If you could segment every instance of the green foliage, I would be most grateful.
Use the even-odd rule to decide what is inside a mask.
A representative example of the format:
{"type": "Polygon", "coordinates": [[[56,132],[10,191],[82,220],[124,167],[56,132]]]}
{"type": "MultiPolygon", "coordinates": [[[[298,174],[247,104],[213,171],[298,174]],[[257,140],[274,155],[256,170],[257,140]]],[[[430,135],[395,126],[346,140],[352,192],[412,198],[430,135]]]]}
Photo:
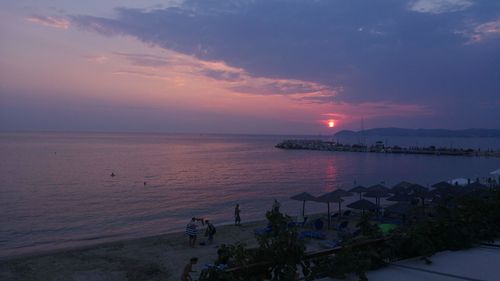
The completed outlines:
{"type": "Polygon", "coordinates": [[[297,230],[290,217],[277,211],[270,211],[265,214],[268,221],[269,232],[256,237],[260,246],[256,249],[248,249],[242,244],[223,246],[218,251],[219,257],[215,264],[227,264],[230,268],[239,267],[238,271],[228,272],[215,268],[202,271],[199,281],[226,280],[243,280],[247,281],[260,280],[266,278],[275,281],[295,280],[297,271],[300,266],[304,276],[310,275],[309,270],[309,262],[304,261],[305,251],[305,246],[303,241],[299,239],[297,230]]]}
{"type": "MultiPolygon", "coordinates": [[[[491,241],[500,235],[500,192],[491,190],[478,193],[471,193],[454,198],[450,197],[442,201],[440,205],[431,209],[433,216],[424,219],[416,220],[396,230],[381,243],[364,246],[358,246],[352,241],[333,257],[318,259],[314,260],[314,265],[311,269],[314,277],[330,276],[343,278],[347,273],[355,273],[362,280],[366,280],[365,271],[380,267],[389,261],[415,257],[421,257],[425,262],[430,263],[430,256],[439,251],[464,249],[483,241],[491,241]]],[[[369,217],[362,217],[358,224],[364,237],[373,239],[381,236],[377,226],[371,223],[369,217]]]]}
{"type": "Polygon", "coordinates": [[[294,280],[297,270],[299,264],[303,269],[307,269],[307,265],[301,263],[305,253],[305,246],[303,241],[299,239],[297,230],[290,217],[287,216],[275,211],[265,213],[269,222],[270,232],[257,237],[259,244],[258,258],[261,260],[270,260],[272,264],[270,268],[271,274],[271,280],[275,281],[282,280],[294,280]]]}
{"type": "Polygon", "coordinates": [[[500,198],[497,191],[488,191],[484,193],[472,193],[456,198],[450,198],[434,209],[435,213],[435,217],[426,220],[418,223],[414,223],[398,231],[387,243],[394,251],[393,255],[398,258],[405,258],[418,256],[425,257],[429,257],[436,252],[444,250],[456,250],[468,248],[481,241],[491,241],[500,235],[500,198]],[[481,195],[488,195],[485,199],[481,195]]]}
{"type": "Polygon", "coordinates": [[[240,244],[221,247],[217,263],[227,264],[231,267],[242,267],[237,271],[230,272],[214,268],[204,271],[199,281],[232,280],[258,281],[266,278],[274,281],[295,280],[297,269],[301,268],[306,280],[328,276],[341,278],[349,274],[356,274],[360,280],[367,280],[364,272],[383,266],[390,261],[414,257],[420,257],[430,264],[430,258],[434,253],[444,250],[457,250],[470,247],[480,242],[493,240],[500,235],[500,192],[493,190],[469,193],[462,196],[444,198],[439,205],[434,205],[427,210],[431,217],[419,217],[391,232],[390,236],[384,238],[377,225],[373,223],[368,215],[362,217],[358,223],[363,239],[384,239],[374,243],[364,244],[358,239],[345,238],[343,248],[333,256],[305,260],[305,245],[298,237],[296,229],[289,217],[278,212],[266,212],[269,223],[270,232],[257,237],[259,244],[259,248],[251,250],[240,244]]]}
{"type": "Polygon", "coordinates": [[[377,225],[371,222],[372,218],[372,215],[368,213],[364,214],[363,214],[357,224],[357,228],[358,226],[361,231],[361,234],[366,237],[369,238],[378,238],[382,237],[382,233],[377,225]]]}

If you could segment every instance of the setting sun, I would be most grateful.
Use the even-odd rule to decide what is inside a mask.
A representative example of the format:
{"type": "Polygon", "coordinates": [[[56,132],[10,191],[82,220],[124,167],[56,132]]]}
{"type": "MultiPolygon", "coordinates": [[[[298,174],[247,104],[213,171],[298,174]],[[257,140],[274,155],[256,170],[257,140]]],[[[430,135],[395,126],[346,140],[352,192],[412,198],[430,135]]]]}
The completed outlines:
{"type": "Polygon", "coordinates": [[[335,126],[335,122],[333,120],[329,120],[328,125],[329,128],[333,128],[335,126]]]}

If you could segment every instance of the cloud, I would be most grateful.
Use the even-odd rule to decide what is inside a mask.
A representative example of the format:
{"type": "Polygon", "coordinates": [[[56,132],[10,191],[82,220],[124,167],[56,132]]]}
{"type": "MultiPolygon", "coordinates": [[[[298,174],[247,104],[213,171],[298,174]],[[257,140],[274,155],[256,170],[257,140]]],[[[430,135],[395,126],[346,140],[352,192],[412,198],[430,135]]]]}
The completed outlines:
{"type": "MultiPolygon", "coordinates": [[[[101,17],[89,15],[68,16],[73,26],[107,36],[130,36],[150,46],[158,47],[170,54],[156,57],[128,54],[127,59],[132,66],[120,68],[122,75],[127,71],[155,79],[168,79],[169,75],[196,75],[238,94],[255,95],[276,95],[285,96],[298,102],[331,105],[343,103],[353,105],[364,104],[367,109],[394,112],[399,112],[396,105],[413,104],[426,104],[444,114],[448,104],[454,103],[473,113],[469,106],[471,100],[488,101],[498,97],[499,40],[489,40],[490,44],[469,44],[496,37],[498,33],[497,17],[500,13],[500,4],[490,1],[456,0],[406,0],[355,1],[307,0],[284,1],[280,0],[187,0],[178,6],[149,10],[129,8],[118,8],[113,17],[101,17]],[[389,100],[394,106],[383,108],[389,100]]],[[[410,112],[423,112],[421,108],[403,107],[410,112]]],[[[474,118],[463,115],[461,123],[474,118]]]]}
{"type": "Polygon", "coordinates": [[[424,13],[435,14],[439,14],[466,10],[475,3],[471,0],[417,0],[410,3],[409,9],[415,12],[424,13]]]}
{"type": "Polygon", "coordinates": [[[381,101],[377,102],[369,102],[357,104],[342,102],[333,105],[335,113],[331,112],[322,114],[326,118],[341,121],[351,121],[363,118],[371,119],[389,117],[422,117],[435,115],[435,112],[425,105],[406,103],[395,103],[391,101],[381,101]]]}
{"type": "Polygon", "coordinates": [[[82,57],[85,59],[99,64],[103,64],[105,63],[110,59],[107,56],[101,55],[86,55],[82,57]]]}
{"type": "Polygon", "coordinates": [[[61,17],[49,16],[34,15],[30,16],[25,19],[27,20],[34,23],[42,25],[61,29],[67,29],[69,28],[71,24],[69,20],[65,18],[61,17]]]}
{"type": "Polygon", "coordinates": [[[133,65],[145,66],[154,67],[158,67],[170,65],[174,63],[173,61],[161,56],[146,54],[129,53],[121,52],[114,52],[113,54],[118,56],[123,57],[130,61],[133,65]]]}
{"type": "Polygon", "coordinates": [[[477,43],[491,38],[500,37],[500,17],[498,19],[479,24],[472,25],[472,26],[465,30],[459,31],[457,33],[462,35],[469,39],[467,43],[477,43]]]}
{"type": "Polygon", "coordinates": [[[124,69],[114,72],[114,74],[125,75],[137,75],[149,78],[168,80],[171,76],[175,77],[181,75],[192,75],[219,82],[219,86],[236,93],[265,96],[274,95],[286,96],[301,101],[322,103],[327,102],[332,102],[337,95],[343,89],[339,87],[334,88],[317,83],[295,79],[275,78],[253,76],[243,69],[230,66],[223,62],[219,61],[206,61],[190,56],[171,51],[167,51],[163,56],[149,54],[114,52],[113,55],[124,58],[131,63],[131,67],[137,67],[137,69],[124,69]]]}

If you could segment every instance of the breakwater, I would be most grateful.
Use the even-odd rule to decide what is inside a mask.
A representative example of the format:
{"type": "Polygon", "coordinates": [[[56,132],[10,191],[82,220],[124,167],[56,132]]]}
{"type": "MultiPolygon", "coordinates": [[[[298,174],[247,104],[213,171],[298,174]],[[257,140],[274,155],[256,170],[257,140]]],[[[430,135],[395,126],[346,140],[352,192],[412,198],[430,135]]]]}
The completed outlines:
{"type": "Polygon", "coordinates": [[[274,146],[281,149],[296,150],[313,150],[324,151],[347,152],[359,152],[382,153],[405,154],[443,155],[446,156],[459,156],[482,157],[500,157],[500,150],[486,150],[466,148],[449,148],[432,146],[424,147],[420,147],[414,146],[410,147],[392,146],[386,146],[383,142],[379,141],[372,145],[354,144],[353,145],[340,143],[332,141],[316,140],[286,140],[274,146]]]}

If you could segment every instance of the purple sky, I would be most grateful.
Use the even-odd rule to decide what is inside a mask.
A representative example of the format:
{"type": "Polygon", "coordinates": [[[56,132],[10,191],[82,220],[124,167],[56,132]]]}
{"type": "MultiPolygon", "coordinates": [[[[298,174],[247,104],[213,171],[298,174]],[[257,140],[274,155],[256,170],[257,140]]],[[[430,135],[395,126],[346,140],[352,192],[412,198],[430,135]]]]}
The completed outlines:
{"type": "Polygon", "coordinates": [[[366,127],[453,128],[500,128],[500,2],[465,0],[386,0],[382,1],[290,0],[242,0],[102,1],[29,0],[0,2],[0,131],[22,130],[95,131],[310,134],[329,133],[342,129],[359,130],[362,118],[366,127]],[[326,126],[333,119],[336,125],[332,130],[326,126]]]}

